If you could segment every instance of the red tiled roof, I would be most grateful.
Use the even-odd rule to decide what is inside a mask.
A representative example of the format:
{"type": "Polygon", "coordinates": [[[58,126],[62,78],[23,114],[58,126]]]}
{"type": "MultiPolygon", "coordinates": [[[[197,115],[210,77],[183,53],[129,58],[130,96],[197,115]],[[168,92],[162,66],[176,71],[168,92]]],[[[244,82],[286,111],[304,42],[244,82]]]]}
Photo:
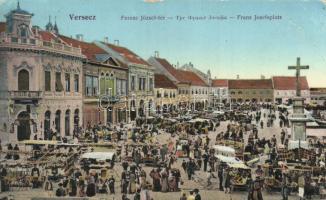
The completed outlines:
{"type": "Polygon", "coordinates": [[[3,32],[7,31],[6,30],[6,23],[4,22],[0,22],[0,33],[3,32]]]}
{"type": "Polygon", "coordinates": [[[136,54],[130,50],[125,47],[114,45],[109,43],[105,43],[101,42],[104,44],[108,47],[122,56],[129,62],[131,63],[145,65],[149,66],[151,65],[136,54]]]}
{"type": "Polygon", "coordinates": [[[198,75],[193,72],[184,70],[176,69],[165,59],[163,58],[155,58],[169,73],[177,79],[179,83],[190,83],[191,85],[198,86],[208,86],[198,75]]]}
{"type": "Polygon", "coordinates": [[[228,80],[226,79],[213,79],[212,82],[212,87],[228,87],[228,80]]]}
{"type": "Polygon", "coordinates": [[[154,78],[155,88],[162,88],[173,89],[177,89],[177,86],[169,79],[168,78],[168,77],[162,74],[154,74],[154,78]]]}
{"type": "Polygon", "coordinates": [[[229,80],[229,88],[232,89],[273,89],[272,79],[240,79],[238,80],[229,80]]]}
{"type": "Polygon", "coordinates": [[[71,38],[61,35],[59,35],[59,38],[63,40],[66,43],[73,46],[74,47],[80,47],[82,51],[82,55],[83,53],[89,60],[96,61],[96,59],[95,55],[98,54],[107,54],[104,50],[92,43],[85,42],[81,41],[71,38]]]}
{"type": "Polygon", "coordinates": [[[56,41],[57,39],[56,35],[50,32],[46,31],[39,30],[38,33],[42,40],[49,41],[47,42],[56,41]]]}
{"type": "MultiPolygon", "coordinates": [[[[275,76],[271,79],[273,79],[274,89],[279,90],[296,90],[296,77],[288,76],[275,76]]],[[[307,80],[305,76],[301,77],[299,77],[300,87],[301,90],[309,90],[309,86],[307,80]]]]}

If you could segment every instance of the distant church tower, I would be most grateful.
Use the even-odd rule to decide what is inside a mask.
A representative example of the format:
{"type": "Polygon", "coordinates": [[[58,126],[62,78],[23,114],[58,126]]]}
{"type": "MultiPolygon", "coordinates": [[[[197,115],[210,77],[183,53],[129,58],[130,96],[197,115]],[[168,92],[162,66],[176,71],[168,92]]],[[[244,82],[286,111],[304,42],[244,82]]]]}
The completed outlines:
{"type": "Polygon", "coordinates": [[[6,15],[5,14],[6,19],[7,33],[13,34],[12,35],[12,36],[26,38],[33,37],[34,35],[31,28],[31,19],[33,15],[33,14],[21,9],[20,7],[20,3],[18,1],[17,6],[17,8],[16,9],[11,11],[6,15]]]}
{"type": "Polygon", "coordinates": [[[59,34],[59,30],[56,22],[56,18],[55,20],[55,24],[53,26],[51,20],[51,16],[49,16],[49,21],[45,27],[46,31],[53,32],[51,33],[59,34]]]}

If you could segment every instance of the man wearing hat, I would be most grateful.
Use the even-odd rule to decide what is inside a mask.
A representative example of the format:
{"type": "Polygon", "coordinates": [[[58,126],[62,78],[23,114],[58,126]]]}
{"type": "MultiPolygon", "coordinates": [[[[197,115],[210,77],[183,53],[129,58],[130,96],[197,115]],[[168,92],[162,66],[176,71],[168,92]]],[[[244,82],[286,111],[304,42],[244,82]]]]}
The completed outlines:
{"type": "Polygon", "coordinates": [[[256,178],[254,182],[253,189],[254,190],[253,193],[253,199],[256,200],[263,200],[263,198],[261,190],[261,181],[260,176],[256,176],[256,178]]]}
{"type": "Polygon", "coordinates": [[[56,195],[57,197],[61,197],[65,196],[65,191],[63,187],[63,184],[61,183],[59,183],[59,187],[56,191],[56,195]]]}
{"type": "Polygon", "coordinates": [[[196,187],[196,189],[194,189],[195,196],[195,200],[201,200],[201,194],[200,196],[199,191],[196,187]]]}

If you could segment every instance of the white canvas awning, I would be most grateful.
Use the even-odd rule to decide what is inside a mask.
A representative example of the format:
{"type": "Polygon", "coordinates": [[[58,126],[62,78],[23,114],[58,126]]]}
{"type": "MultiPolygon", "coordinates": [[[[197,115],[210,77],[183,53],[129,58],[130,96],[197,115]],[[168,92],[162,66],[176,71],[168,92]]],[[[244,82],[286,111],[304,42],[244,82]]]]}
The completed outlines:
{"type": "Polygon", "coordinates": [[[114,152],[87,152],[89,153],[85,153],[80,157],[84,159],[88,159],[105,160],[112,160],[114,158],[115,154],[114,152]]]}
{"type": "Polygon", "coordinates": [[[219,161],[224,162],[228,164],[240,164],[244,162],[239,159],[235,157],[229,157],[221,155],[215,155],[215,156],[219,161]]]}
{"type": "Polygon", "coordinates": [[[214,150],[215,148],[216,154],[226,156],[235,156],[235,149],[231,147],[227,146],[218,145],[214,145],[213,148],[214,150]]]}

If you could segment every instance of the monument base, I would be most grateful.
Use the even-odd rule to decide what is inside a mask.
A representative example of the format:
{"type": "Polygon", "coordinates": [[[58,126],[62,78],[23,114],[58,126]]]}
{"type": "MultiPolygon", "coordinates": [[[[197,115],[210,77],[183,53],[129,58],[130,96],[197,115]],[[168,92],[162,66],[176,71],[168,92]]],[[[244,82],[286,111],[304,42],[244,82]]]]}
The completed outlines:
{"type": "Polygon", "coordinates": [[[307,141],[291,140],[290,140],[288,145],[288,149],[290,150],[294,149],[298,149],[299,147],[305,149],[309,149],[309,143],[307,141]]]}

